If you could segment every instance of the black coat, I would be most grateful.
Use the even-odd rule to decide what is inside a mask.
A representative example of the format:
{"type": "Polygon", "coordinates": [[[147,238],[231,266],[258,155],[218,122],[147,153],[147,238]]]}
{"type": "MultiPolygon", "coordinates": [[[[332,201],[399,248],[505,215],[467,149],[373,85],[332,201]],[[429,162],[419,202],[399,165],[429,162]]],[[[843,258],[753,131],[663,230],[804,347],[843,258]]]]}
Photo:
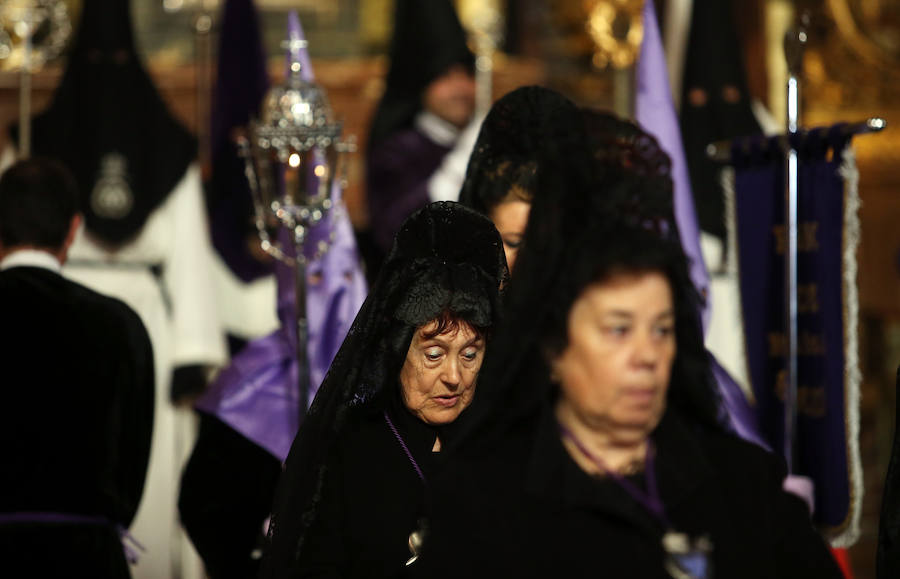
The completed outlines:
{"type": "MultiPolygon", "coordinates": [[[[427,515],[427,488],[380,413],[353,419],[339,441],[330,463],[320,505],[302,548],[300,578],[361,578],[372,579],[396,577],[403,572],[405,563],[411,556],[408,545],[409,536],[427,515]]],[[[393,417],[394,423],[427,480],[431,480],[439,466],[440,455],[432,452],[435,433],[406,412],[393,417]]]]}
{"type": "MultiPolygon", "coordinates": [[[[610,479],[593,478],[578,467],[563,448],[555,421],[550,411],[508,438],[502,446],[472,458],[451,460],[434,489],[433,515],[423,557],[413,565],[412,576],[432,579],[444,577],[618,577],[666,578],[661,538],[666,528],[610,479]]],[[[669,411],[653,435],[657,449],[656,470],[661,497],[674,530],[694,536],[708,535],[714,546],[714,577],[732,579],[791,578],[838,579],[842,576],[825,545],[812,526],[804,503],[781,490],[784,471],[772,456],[757,447],[727,435],[695,433],[669,411]]]]}
{"type": "Polygon", "coordinates": [[[14,267],[0,272],[0,391],[3,401],[0,405],[0,516],[12,513],[57,513],[102,518],[107,524],[74,524],[70,522],[0,524],[0,560],[4,577],[126,577],[130,575],[115,525],[129,526],[141,499],[149,454],[153,417],[154,383],[153,358],[150,340],[138,316],[122,302],[96,293],[53,272],[36,267],[14,267]]]}
{"type": "Polygon", "coordinates": [[[257,576],[260,561],[259,554],[263,541],[263,524],[270,511],[281,466],[279,460],[217,418],[201,412],[199,436],[183,474],[178,505],[182,523],[203,560],[208,575],[213,579],[244,579],[257,576]]]}

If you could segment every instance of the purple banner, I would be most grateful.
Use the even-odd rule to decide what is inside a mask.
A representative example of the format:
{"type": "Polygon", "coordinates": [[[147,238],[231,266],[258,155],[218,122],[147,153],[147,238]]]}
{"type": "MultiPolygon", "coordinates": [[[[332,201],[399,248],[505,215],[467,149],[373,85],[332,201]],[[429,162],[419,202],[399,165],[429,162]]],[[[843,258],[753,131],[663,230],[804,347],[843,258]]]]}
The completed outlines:
{"type": "MultiPolygon", "coordinates": [[[[840,170],[847,139],[838,127],[829,131],[817,130],[795,140],[800,158],[798,252],[798,421],[794,449],[794,473],[810,477],[815,485],[815,522],[831,528],[832,534],[842,533],[851,523],[851,493],[856,441],[850,425],[856,414],[855,386],[845,378],[856,373],[848,371],[846,355],[857,343],[848,333],[855,330],[855,291],[848,292],[845,280],[845,254],[847,239],[846,217],[855,220],[855,215],[845,215],[845,185],[840,170]]],[[[735,170],[735,205],[742,306],[751,383],[756,399],[760,427],[771,448],[784,449],[784,394],[787,387],[786,357],[788,345],[785,298],[785,198],[783,149],[777,140],[760,137],[737,142],[732,153],[735,170]]],[[[855,275],[848,282],[855,287],[855,275]]]]}

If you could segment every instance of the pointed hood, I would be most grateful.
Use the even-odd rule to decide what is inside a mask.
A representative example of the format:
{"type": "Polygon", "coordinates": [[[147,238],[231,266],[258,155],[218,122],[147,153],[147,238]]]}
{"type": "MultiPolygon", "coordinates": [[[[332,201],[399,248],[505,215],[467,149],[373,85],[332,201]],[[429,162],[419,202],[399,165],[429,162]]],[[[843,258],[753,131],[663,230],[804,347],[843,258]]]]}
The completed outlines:
{"type": "Polygon", "coordinates": [[[314,82],[314,76],[308,52],[308,44],[298,15],[296,11],[292,10],[288,15],[288,48],[286,77],[294,73],[299,73],[301,78],[308,82],[314,82]]]}
{"type": "MultiPolygon", "coordinates": [[[[85,0],[76,40],[69,54],[67,68],[49,108],[32,121],[32,154],[59,159],[73,172],[77,181],[88,231],[111,246],[122,244],[137,235],[152,211],[160,205],[181,179],[196,155],[196,140],[170,113],[143,66],[135,48],[128,2],[117,0],[85,0]]],[[[18,139],[18,127],[14,127],[13,138],[18,139]]]]}
{"type": "Polygon", "coordinates": [[[681,127],[700,228],[722,239],[726,236],[724,216],[724,195],[719,178],[720,166],[706,156],[706,146],[712,142],[760,133],[761,129],[752,112],[750,97],[748,93],[742,56],[735,27],[731,0],[694,0],[692,18],[682,85],[681,127]]]}

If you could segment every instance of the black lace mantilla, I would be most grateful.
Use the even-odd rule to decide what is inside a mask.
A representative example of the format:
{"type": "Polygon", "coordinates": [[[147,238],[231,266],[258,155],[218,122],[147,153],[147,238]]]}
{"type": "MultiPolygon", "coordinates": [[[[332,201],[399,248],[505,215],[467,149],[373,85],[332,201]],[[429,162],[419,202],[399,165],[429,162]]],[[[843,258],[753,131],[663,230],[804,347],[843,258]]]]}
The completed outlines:
{"type": "Polygon", "coordinates": [[[539,153],[548,142],[556,138],[565,125],[565,118],[573,118],[578,114],[575,105],[564,96],[552,90],[537,86],[526,86],[514,90],[497,101],[492,107],[482,125],[467,168],[465,180],[460,193],[460,202],[484,214],[489,214],[490,210],[501,202],[512,192],[525,201],[530,201],[537,184],[537,170],[539,153]]]}
{"type": "Polygon", "coordinates": [[[540,167],[551,162],[553,171],[560,169],[583,175],[569,175],[567,179],[581,179],[590,193],[581,200],[597,207],[599,213],[606,209],[660,231],[668,231],[673,225],[671,162],[654,137],[632,122],[605,111],[578,108],[564,96],[550,89],[538,86],[525,86],[510,92],[495,103],[483,123],[469,163],[459,202],[486,215],[499,204],[510,197],[533,203],[536,194],[553,198],[559,208],[566,195],[557,190],[540,186],[540,167]],[[575,156],[558,153],[569,149],[575,156]],[[620,183],[620,177],[632,184],[620,183]],[[573,159],[581,157],[580,165],[573,159]]]}

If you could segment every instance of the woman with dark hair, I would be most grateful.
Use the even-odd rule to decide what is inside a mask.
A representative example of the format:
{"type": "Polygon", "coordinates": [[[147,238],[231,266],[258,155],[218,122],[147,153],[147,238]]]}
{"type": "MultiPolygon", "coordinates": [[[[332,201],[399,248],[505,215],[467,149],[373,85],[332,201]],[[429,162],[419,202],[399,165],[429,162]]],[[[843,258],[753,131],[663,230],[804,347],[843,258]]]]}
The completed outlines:
{"type": "Polygon", "coordinates": [[[507,274],[499,236],[488,219],[454,202],[432,203],[409,218],[396,237],[395,244],[321,386],[290,451],[276,498],[268,548],[263,565],[262,577],[393,577],[402,571],[410,555],[411,536],[421,536],[420,520],[428,514],[429,484],[441,464],[441,447],[453,439],[455,422],[472,400],[486,342],[499,314],[499,291],[507,274]]]}
{"type": "Polygon", "coordinates": [[[419,577],[707,577],[750,578],[840,577],[840,572],[810,522],[804,503],[781,490],[785,470],[769,453],[728,433],[704,348],[696,294],[678,238],[670,192],[661,186],[654,172],[631,171],[627,162],[595,163],[583,152],[591,150],[582,123],[573,123],[540,153],[536,194],[521,253],[508,290],[503,319],[482,370],[480,395],[467,416],[467,430],[454,444],[454,454],[432,491],[436,497],[424,551],[412,572],[419,577]]]}
{"type": "Polygon", "coordinates": [[[482,125],[466,170],[466,175],[460,193],[459,202],[489,217],[494,223],[500,233],[509,267],[513,269],[517,253],[521,245],[537,181],[538,155],[542,147],[568,124],[563,119],[577,117],[577,109],[573,103],[557,92],[538,86],[525,86],[510,92],[494,103],[482,125]]]}
{"type": "Polygon", "coordinates": [[[670,161],[653,138],[633,123],[603,111],[578,108],[560,93],[540,86],[525,86],[510,92],[495,103],[482,124],[460,193],[460,202],[489,217],[500,232],[510,271],[514,268],[515,258],[521,246],[538,182],[538,158],[543,148],[553,139],[567,138],[568,127],[573,123],[582,124],[586,130],[590,154],[598,166],[619,166],[648,177],[655,176],[658,185],[671,194],[672,186],[669,176],[670,161]]]}

